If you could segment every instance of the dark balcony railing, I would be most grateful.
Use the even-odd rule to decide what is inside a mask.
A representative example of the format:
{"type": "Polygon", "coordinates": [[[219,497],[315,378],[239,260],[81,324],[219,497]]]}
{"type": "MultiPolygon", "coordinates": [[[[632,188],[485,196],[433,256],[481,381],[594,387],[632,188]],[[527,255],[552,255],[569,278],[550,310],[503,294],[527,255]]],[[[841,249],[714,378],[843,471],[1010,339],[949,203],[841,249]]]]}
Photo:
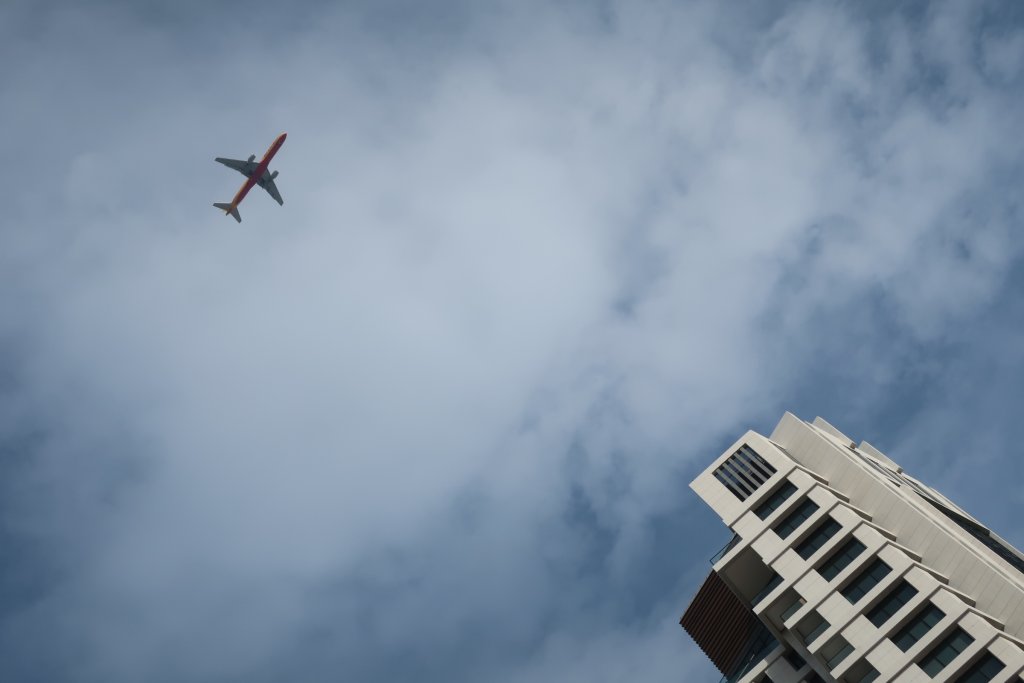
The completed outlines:
{"type": "Polygon", "coordinates": [[[734,533],[733,537],[731,539],[724,547],[711,557],[710,561],[713,566],[716,563],[738,544],[742,540],[740,536],[734,533]]]}
{"type": "Polygon", "coordinates": [[[739,659],[733,672],[722,676],[719,683],[734,683],[744,676],[751,669],[758,664],[780,645],[775,637],[762,624],[748,641],[742,655],[739,659]]]}

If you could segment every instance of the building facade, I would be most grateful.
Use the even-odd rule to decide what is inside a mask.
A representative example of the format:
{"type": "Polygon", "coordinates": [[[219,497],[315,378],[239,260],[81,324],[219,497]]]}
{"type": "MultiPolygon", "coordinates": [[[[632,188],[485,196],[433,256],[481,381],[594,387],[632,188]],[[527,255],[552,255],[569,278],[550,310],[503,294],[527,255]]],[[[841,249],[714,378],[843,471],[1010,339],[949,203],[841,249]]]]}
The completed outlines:
{"type": "Polygon", "coordinates": [[[691,483],[691,487],[721,518],[734,534],[731,541],[712,559],[712,570],[681,618],[681,624],[730,683],[816,683],[820,681],[926,683],[1024,682],[1024,556],[942,495],[904,472],[897,464],[866,442],[856,443],[819,417],[812,424],[787,413],[768,437],[748,432],[691,483]]]}

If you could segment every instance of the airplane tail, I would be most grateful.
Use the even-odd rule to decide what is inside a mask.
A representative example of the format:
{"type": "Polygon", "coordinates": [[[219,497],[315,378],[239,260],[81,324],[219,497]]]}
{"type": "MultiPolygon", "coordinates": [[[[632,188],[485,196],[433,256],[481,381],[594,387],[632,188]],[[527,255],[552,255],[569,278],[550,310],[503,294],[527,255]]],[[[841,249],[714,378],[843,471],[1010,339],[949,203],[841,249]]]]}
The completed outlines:
{"type": "Polygon", "coordinates": [[[237,222],[241,223],[240,214],[236,206],[228,203],[214,203],[213,206],[224,211],[226,215],[229,214],[233,216],[237,222]]]}

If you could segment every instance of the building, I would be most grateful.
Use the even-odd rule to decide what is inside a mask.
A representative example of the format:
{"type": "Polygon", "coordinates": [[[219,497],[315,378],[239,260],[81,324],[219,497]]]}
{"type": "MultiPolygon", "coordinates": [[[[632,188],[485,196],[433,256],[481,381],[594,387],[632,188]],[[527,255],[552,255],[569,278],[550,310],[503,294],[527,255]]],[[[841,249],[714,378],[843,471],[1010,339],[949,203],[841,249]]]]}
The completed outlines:
{"type": "Polygon", "coordinates": [[[897,464],[866,442],[856,443],[819,417],[811,424],[787,413],[768,437],[748,431],[691,483],[691,487],[722,519],[734,536],[712,560],[712,570],[680,620],[684,628],[730,683],[900,682],[973,683],[986,681],[1024,683],[1024,556],[944,496],[905,473],[897,464]]]}

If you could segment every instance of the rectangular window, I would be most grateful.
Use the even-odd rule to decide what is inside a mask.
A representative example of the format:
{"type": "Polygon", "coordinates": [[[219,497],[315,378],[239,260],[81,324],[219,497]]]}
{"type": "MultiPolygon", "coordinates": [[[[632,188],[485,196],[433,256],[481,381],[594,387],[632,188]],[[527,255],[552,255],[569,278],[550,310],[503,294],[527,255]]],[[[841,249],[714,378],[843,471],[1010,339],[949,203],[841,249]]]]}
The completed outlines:
{"type": "Polygon", "coordinates": [[[806,604],[804,599],[801,597],[797,597],[791,605],[780,615],[783,622],[787,621],[788,619],[806,604]]]}
{"type": "Polygon", "coordinates": [[[772,476],[776,471],[774,467],[747,445],[744,445],[713,472],[715,478],[736,496],[739,500],[744,501],[772,476]]]}
{"type": "Polygon", "coordinates": [[[823,632],[829,628],[830,624],[822,618],[818,612],[812,610],[807,616],[805,616],[797,626],[796,630],[803,639],[803,642],[808,645],[818,638],[823,632]]]}
{"type": "Polygon", "coordinates": [[[787,480],[780,488],[771,495],[755,509],[755,513],[760,519],[765,520],[789,498],[796,492],[797,487],[787,480]]]}
{"type": "Polygon", "coordinates": [[[784,658],[794,670],[798,672],[806,665],[806,661],[794,650],[790,649],[783,656],[784,658]]]}
{"type": "Polygon", "coordinates": [[[811,672],[807,677],[803,679],[803,683],[824,683],[824,680],[815,672],[811,672]]]}
{"type": "Polygon", "coordinates": [[[782,583],[782,577],[774,571],[765,585],[753,599],[750,605],[757,605],[763,600],[778,586],[782,583]]]}
{"type": "Polygon", "coordinates": [[[917,663],[929,676],[933,678],[973,642],[974,638],[961,628],[957,627],[917,663]]]}
{"type": "Polygon", "coordinates": [[[829,582],[833,579],[856,559],[866,548],[864,544],[855,538],[851,538],[832,554],[830,558],[823,563],[818,569],[819,574],[829,582]]]}
{"type": "Polygon", "coordinates": [[[852,645],[847,642],[844,646],[827,660],[827,665],[831,671],[834,669],[850,654],[855,650],[852,645]]]}
{"type": "Polygon", "coordinates": [[[925,608],[921,610],[890,638],[903,652],[907,651],[936,625],[945,615],[939,608],[930,603],[925,608]]]}
{"type": "Polygon", "coordinates": [[[759,683],[774,683],[773,679],[772,679],[766,674],[759,679],[759,683]]]}
{"type": "Polygon", "coordinates": [[[822,523],[806,538],[799,544],[795,548],[796,552],[804,559],[808,559],[816,552],[830,539],[838,533],[842,528],[840,524],[830,517],[826,517],[826,520],[822,523]]]}
{"type": "Polygon", "coordinates": [[[850,602],[854,604],[858,601],[880,582],[887,574],[891,572],[891,568],[880,559],[875,559],[871,564],[860,572],[846,587],[841,590],[841,594],[850,602]]]}
{"type": "Polygon", "coordinates": [[[774,529],[775,533],[781,538],[786,538],[818,510],[819,506],[813,501],[809,499],[805,499],[799,506],[782,520],[774,529]]]}
{"type": "Polygon", "coordinates": [[[1003,663],[990,653],[986,653],[983,657],[976,662],[957,678],[953,683],[987,683],[992,680],[1001,672],[1004,667],[1003,663]]]}
{"type": "Polygon", "coordinates": [[[874,607],[866,615],[875,627],[879,628],[918,593],[917,589],[903,579],[874,607]]]}
{"type": "Polygon", "coordinates": [[[861,659],[860,661],[851,666],[848,672],[844,677],[844,681],[848,683],[871,683],[881,676],[878,671],[865,659],[861,659]]]}

